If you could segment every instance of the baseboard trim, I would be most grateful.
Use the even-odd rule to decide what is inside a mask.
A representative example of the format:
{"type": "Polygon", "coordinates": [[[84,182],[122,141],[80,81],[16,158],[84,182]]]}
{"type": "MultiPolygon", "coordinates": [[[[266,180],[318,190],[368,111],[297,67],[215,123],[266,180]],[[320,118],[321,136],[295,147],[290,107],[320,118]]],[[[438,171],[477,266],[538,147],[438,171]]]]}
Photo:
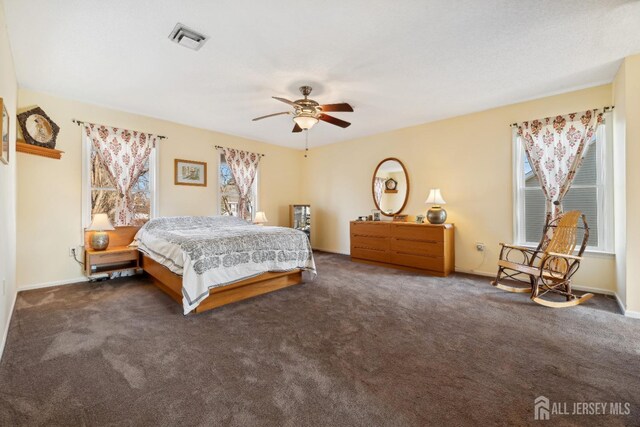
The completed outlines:
{"type": "Polygon", "coordinates": [[[0,343],[0,362],[3,356],[4,350],[8,336],[8,334],[13,315],[14,310],[17,298],[17,292],[14,292],[13,298],[8,314],[7,322],[4,332],[3,330],[2,340],[0,343]]]}
{"type": "Polygon", "coordinates": [[[637,311],[625,310],[624,313],[625,316],[630,318],[639,319],[640,319],[640,312],[637,311]]]}
{"type": "Polygon", "coordinates": [[[640,312],[636,311],[628,310],[625,307],[618,294],[614,293],[617,302],[620,309],[624,316],[631,318],[638,319],[640,319],[640,312]]]}
{"type": "Polygon", "coordinates": [[[38,289],[51,287],[86,282],[90,280],[85,276],[75,278],[41,283],[21,286],[18,288],[18,292],[38,289]]]}

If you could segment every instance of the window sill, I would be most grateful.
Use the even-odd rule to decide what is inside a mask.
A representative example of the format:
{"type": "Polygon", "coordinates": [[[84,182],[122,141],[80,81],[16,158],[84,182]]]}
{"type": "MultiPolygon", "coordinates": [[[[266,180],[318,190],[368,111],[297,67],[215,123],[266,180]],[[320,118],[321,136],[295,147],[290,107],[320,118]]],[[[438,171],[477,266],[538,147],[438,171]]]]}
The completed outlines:
{"type": "MultiPolygon", "coordinates": [[[[595,249],[591,249],[587,248],[584,253],[584,256],[591,256],[614,257],[616,256],[614,252],[606,251],[595,249]]],[[[514,245],[517,245],[533,249],[537,248],[537,244],[523,243],[517,243],[514,245]]]]}

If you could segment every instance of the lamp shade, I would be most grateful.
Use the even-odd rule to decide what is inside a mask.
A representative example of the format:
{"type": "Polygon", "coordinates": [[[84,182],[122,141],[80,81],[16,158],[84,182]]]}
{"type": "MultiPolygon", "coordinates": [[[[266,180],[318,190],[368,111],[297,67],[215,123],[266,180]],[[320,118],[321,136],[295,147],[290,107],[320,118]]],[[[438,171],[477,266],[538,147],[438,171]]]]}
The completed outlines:
{"type": "Polygon", "coordinates": [[[424,204],[430,204],[439,205],[446,204],[446,203],[441,194],[441,193],[440,189],[431,189],[427,199],[424,204]]]}
{"type": "Polygon", "coordinates": [[[260,211],[258,213],[257,211],[254,221],[254,223],[261,224],[269,222],[264,212],[260,211]]]}
{"type": "Polygon", "coordinates": [[[307,130],[311,128],[317,123],[318,123],[318,119],[314,117],[310,116],[298,116],[293,118],[294,122],[301,128],[304,130],[307,130]]]}
{"type": "Polygon", "coordinates": [[[93,216],[93,219],[91,224],[87,230],[92,231],[100,231],[115,230],[108,217],[107,213],[98,213],[93,216]]]}

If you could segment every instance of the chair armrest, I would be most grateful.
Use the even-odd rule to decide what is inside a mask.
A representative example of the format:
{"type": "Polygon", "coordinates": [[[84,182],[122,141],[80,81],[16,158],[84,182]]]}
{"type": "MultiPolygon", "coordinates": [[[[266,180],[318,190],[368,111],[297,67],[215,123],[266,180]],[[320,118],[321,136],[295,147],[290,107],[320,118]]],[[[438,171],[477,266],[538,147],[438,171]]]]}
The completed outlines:
{"type": "Polygon", "coordinates": [[[547,256],[556,257],[567,258],[565,259],[576,260],[582,260],[582,257],[572,255],[568,254],[564,254],[552,252],[548,252],[544,254],[547,256]]]}

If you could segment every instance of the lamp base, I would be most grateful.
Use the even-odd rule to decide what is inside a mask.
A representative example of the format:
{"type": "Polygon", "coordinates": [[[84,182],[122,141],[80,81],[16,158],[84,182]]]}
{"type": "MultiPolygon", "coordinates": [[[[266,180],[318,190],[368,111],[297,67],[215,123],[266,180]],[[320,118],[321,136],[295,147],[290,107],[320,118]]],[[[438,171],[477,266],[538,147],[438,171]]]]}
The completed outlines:
{"type": "Polygon", "coordinates": [[[434,224],[441,224],[445,223],[447,216],[446,210],[445,210],[438,206],[435,206],[428,210],[427,215],[426,214],[429,223],[434,224]]]}
{"type": "Polygon", "coordinates": [[[91,238],[90,245],[92,249],[98,251],[107,249],[109,242],[109,236],[107,232],[101,231],[97,231],[92,234],[91,238]]]}

